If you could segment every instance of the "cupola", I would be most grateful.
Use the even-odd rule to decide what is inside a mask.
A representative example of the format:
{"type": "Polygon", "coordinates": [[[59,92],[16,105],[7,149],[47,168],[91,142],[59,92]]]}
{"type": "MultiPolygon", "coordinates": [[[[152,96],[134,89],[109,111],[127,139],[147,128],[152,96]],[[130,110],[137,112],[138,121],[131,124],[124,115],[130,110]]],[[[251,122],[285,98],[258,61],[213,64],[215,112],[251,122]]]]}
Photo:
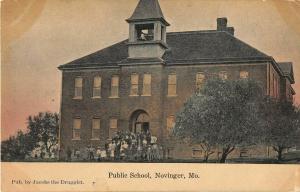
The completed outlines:
{"type": "Polygon", "coordinates": [[[164,17],[158,1],[159,0],[140,0],[134,12],[130,18],[126,20],[129,24],[129,33],[128,52],[129,58],[161,58],[167,48],[166,37],[166,27],[170,25],[164,17]]]}

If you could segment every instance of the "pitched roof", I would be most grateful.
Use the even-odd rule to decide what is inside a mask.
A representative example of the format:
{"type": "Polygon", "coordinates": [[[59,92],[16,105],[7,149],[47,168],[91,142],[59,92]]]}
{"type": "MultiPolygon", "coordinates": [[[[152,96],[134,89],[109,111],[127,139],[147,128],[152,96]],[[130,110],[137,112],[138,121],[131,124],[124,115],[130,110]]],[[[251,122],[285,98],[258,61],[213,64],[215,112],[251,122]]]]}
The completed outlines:
{"type": "Polygon", "coordinates": [[[296,82],[294,80],[293,67],[293,63],[291,62],[279,62],[278,64],[284,75],[285,76],[287,76],[290,80],[292,84],[296,82]]]}
{"type": "Polygon", "coordinates": [[[159,4],[158,0],[140,0],[137,6],[132,15],[129,19],[127,19],[128,22],[135,21],[154,20],[162,20],[166,25],[170,25],[169,24],[165,19],[162,11],[159,4]]]}
{"type": "MultiPolygon", "coordinates": [[[[167,33],[167,43],[169,48],[165,53],[162,59],[168,65],[201,63],[212,64],[210,63],[233,62],[263,61],[269,61],[271,57],[268,56],[226,32],[213,30],[211,31],[203,31],[177,32],[167,33]]],[[[133,63],[138,61],[131,60],[127,60],[128,55],[127,42],[129,40],[125,40],[106,48],[91,54],[68,63],[59,67],[60,69],[94,67],[116,67],[120,63],[124,62],[128,63],[132,62],[133,63]]]]}
{"type": "Polygon", "coordinates": [[[100,66],[103,67],[111,67],[116,66],[117,63],[123,60],[128,57],[127,46],[126,42],[128,41],[126,40],[120,42],[103,49],[90,54],[70,62],[64,65],[60,66],[60,68],[69,68],[94,67],[100,66]]]}
{"type": "Polygon", "coordinates": [[[241,41],[235,37],[224,31],[217,31],[213,30],[211,31],[205,31],[183,32],[177,32],[168,34],[167,39],[167,43],[170,48],[163,57],[167,63],[175,63],[196,61],[208,61],[208,62],[220,60],[248,59],[263,58],[269,57],[267,55],[261,52],[247,44],[241,41]]]}

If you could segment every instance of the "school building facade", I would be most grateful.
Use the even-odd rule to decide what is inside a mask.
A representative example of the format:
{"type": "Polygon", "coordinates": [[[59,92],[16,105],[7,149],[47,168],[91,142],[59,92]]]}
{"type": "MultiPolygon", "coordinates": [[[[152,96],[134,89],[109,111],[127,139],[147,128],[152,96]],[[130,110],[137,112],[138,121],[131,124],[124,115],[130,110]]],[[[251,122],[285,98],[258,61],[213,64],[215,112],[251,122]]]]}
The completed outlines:
{"type": "MultiPolygon", "coordinates": [[[[217,18],[217,30],[175,32],[167,33],[167,27],[170,25],[165,18],[157,0],[140,0],[132,16],[126,20],[129,25],[129,38],[125,40],[101,50],[58,67],[62,72],[62,86],[60,134],[60,146],[64,151],[68,148],[78,148],[90,145],[97,146],[104,146],[105,141],[110,138],[118,131],[126,131],[139,132],[148,130],[158,138],[158,142],[165,146],[175,120],[175,116],[188,98],[212,75],[225,79],[251,78],[260,82],[265,93],[274,97],[292,101],[295,93],[291,85],[294,84],[293,67],[291,62],[278,63],[271,57],[259,51],[235,37],[233,27],[227,27],[227,18],[217,18]]],[[[190,146],[186,148],[168,148],[166,153],[174,158],[188,158],[201,157],[201,151],[190,146]]]]}

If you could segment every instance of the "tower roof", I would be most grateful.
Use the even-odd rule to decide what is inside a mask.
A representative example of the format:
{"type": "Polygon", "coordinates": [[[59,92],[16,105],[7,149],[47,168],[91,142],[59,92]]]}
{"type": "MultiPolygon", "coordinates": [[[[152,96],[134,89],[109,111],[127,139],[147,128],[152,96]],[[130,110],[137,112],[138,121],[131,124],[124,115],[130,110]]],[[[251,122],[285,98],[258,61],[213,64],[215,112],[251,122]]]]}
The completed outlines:
{"type": "Polygon", "coordinates": [[[165,24],[168,25],[170,25],[165,19],[159,4],[158,0],[140,0],[134,12],[131,17],[126,20],[127,22],[142,21],[160,20],[161,21],[165,24]]]}

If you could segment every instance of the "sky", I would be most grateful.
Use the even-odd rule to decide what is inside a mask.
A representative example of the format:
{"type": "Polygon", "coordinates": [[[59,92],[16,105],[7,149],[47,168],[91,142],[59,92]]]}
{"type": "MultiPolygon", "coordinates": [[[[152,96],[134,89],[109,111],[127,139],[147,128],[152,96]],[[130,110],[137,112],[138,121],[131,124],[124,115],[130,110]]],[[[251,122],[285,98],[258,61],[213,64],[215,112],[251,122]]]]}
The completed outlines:
{"type": "MultiPolygon", "coordinates": [[[[25,130],[27,117],[44,111],[59,112],[61,91],[61,72],[56,68],[60,65],[76,59],[128,38],[128,25],[125,20],[130,17],[139,0],[2,0],[1,5],[1,138],[5,139],[14,134],[20,129],[25,130]]],[[[235,36],[266,54],[274,57],[277,62],[288,61],[293,61],[296,84],[293,86],[297,94],[295,98],[296,102],[300,104],[300,63],[300,0],[159,0],[166,19],[171,25],[166,31],[186,31],[216,29],[216,18],[221,17],[228,17],[228,25],[235,27],[235,36]]]]}

